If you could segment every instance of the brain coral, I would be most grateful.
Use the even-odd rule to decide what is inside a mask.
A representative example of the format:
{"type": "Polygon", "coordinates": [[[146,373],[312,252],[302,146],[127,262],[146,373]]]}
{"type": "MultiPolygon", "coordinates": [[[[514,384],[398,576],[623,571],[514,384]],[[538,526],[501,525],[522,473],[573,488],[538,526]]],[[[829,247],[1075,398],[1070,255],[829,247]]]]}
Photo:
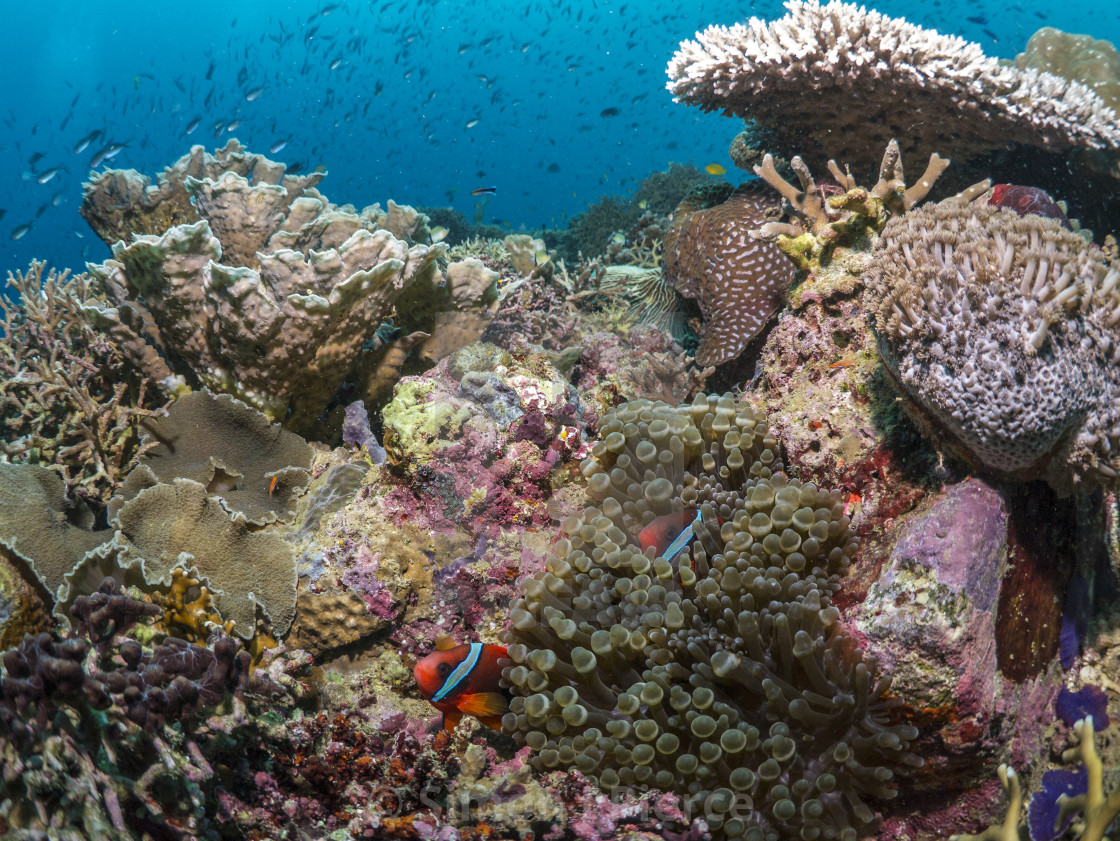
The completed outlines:
{"type": "Polygon", "coordinates": [[[577,768],[606,787],[650,785],[684,794],[724,838],[852,839],[874,816],[866,799],[893,797],[895,774],[915,760],[906,749],[916,730],[887,722],[889,680],[877,674],[876,663],[854,646],[831,603],[856,544],[838,494],[786,477],[775,455],[777,443],[750,408],[727,397],[703,396],[680,408],[642,400],[621,405],[605,418],[592,457],[582,464],[590,506],[562,524],[568,536],[557,543],[544,571],[524,582],[505,638],[512,663],[502,673],[514,696],[502,727],[534,750],[538,770],[577,768]],[[658,517],[697,510],[691,549],[672,562],[639,547],[638,534],[658,517]]]}
{"type": "Polygon", "coordinates": [[[848,162],[858,172],[871,171],[878,151],[894,136],[904,142],[903,154],[924,159],[939,149],[961,159],[1013,144],[1026,144],[1057,152],[1075,147],[1120,150],[1120,126],[1116,113],[1085,85],[1045,72],[1002,65],[978,46],[850,3],[789,0],[786,16],[769,24],[757,18],[730,27],[712,26],[681,44],[668,67],[668,87],[678,101],[754,120],[771,136],[770,151],[788,156],[798,151],[815,167],[824,165],[830,156],[848,162]]]}
{"type": "Polygon", "coordinates": [[[1115,330],[1120,320],[1120,263],[1109,264],[1102,252],[1055,220],[986,205],[949,201],[915,210],[888,223],[873,253],[866,303],[884,362],[916,411],[976,463],[1016,478],[1044,477],[1061,493],[1082,481],[1115,480],[1120,470],[1120,410],[1116,400],[1120,383],[1120,347],[1115,330]]]}
{"type": "Polygon", "coordinates": [[[696,354],[697,365],[717,365],[737,357],[753,337],[758,334],[782,304],[794,275],[793,266],[774,244],[757,239],[750,232],[769,221],[764,211],[775,203],[772,195],[759,181],[740,186],[723,202],[707,209],[698,209],[694,198],[686,198],[675,212],[673,224],[665,235],[663,265],[665,278],[685,297],[697,299],[704,321],[696,354]]]}

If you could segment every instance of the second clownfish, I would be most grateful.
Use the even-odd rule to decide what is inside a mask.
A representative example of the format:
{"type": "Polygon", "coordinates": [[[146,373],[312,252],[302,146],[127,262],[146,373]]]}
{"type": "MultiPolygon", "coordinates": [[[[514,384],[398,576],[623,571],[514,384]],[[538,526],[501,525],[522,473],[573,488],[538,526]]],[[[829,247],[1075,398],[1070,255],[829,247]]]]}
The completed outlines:
{"type": "Polygon", "coordinates": [[[502,717],[509,709],[509,702],[499,685],[502,669],[498,664],[499,659],[507,657],[505,646],[480,643],[455,645],[454,641],[444,637],[437,641],[437,650],[424,658],[414,667],[414,676],[422,696],[444,715],[444,728],[450,730],[458,724],[464,714],[474,717],[491,729],[500,729],[502,717]]]}
{"type": "Polygon", "coordinates": [[[693,540],[693,524],[701,520],[700,510],[684,510],[658,517],[645,526],[639,534],[639,544],[642,550],[653,546],[657,552],[657,556],[671,563],[693,540]]]}

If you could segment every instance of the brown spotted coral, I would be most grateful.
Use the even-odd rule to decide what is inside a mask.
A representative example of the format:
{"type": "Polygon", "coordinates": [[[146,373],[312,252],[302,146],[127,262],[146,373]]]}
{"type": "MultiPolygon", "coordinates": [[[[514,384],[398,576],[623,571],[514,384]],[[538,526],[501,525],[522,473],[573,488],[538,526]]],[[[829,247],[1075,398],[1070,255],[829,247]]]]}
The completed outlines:
{"type": "Polygon", "coordinates": [[[844,631],[832,601],[857,545],[838,494],[785,476],[765,421],[729,397],[700,396],[690,406],[640,401],[623,404],[603,419],[600,439],[581,469],[588,482],[588,507],[562,524],[567,536],[555,545],[545,571],[522,583],[523,597],[514,601],[506,640],[512,664],[502,673],[514,696],[502,727],[534,750],[533,764],[541,770],[574,768],[596,778],[602,787],[646,785],[680,793],[721,838],[851,840],[875,817],[869,800],[895,796],[895,775],[917,761],[907,750],[917,730],[888,721],[890,683],[844,631]],[[691,547],[672,561],[640,548],[638,535],[658,517],[695,512],[691,547]]]}
{"type": "Polygon", "coordinates": [[[750,233],[770,220],[764,212],[775,202],[763,184],[756,182],[740,186],[720,204],[704,208],[699,195],[690,196],[677,208],[672,226],[665,235],[663,265],[664,276],[683,296],[697,299],[704,320],[696,355],[697,363],[702,366],[717,365],[736,358],[783,304],[794,275],[793,266],[774,244],[762,240],[750,233]]]}

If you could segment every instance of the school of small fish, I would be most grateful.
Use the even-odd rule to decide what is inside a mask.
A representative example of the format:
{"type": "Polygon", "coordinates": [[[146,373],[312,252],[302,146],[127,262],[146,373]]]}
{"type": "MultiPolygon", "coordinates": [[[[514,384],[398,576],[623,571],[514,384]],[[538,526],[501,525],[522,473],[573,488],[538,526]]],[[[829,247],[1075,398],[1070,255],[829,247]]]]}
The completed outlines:
{"type": "MultiPolygon", "coordinates": [[[[238,21],[239,6],[206,22],[207,40],[184,42],[181,51],[152,50],[141,41],[121,50],[110,27],[95,45],[134,63],[125,74],[74,72],[31,109],[9,106],[3,117],[8,136],[0,145],[0,169],[19,178],[0,192],[0,235],[17,242],[39,227],[56,263],[78,258],[65,247],[83,239],[87,229],[76,213],[87,170],[113,165],[151,173],[195,143],[218,147],[235,134],[249,149],[283,156],[293,174],[330,162],[333,191],[360,205],[391,196],[415,205],[457,204],[469,212],[471,199],[496,197],[490,208],[521,215],[518,220],[486,219],[499,224],[557,227],[609,190],[620,194],[671,160],[720,153],[728,140],[673,103],[663,88],[663,66],[677,43],[712,22],[729,22],[724,6],[670,3],[665,0],[606,2],[533,0],[513,19],[479,13],[475,6],[426,0],[404,5],[385,0],[325,4],[305,1],[275,7],[266,20],[238,21]]],[[[978,39],[995,25],[981,5],[935,0],[919,22],[978,39]]],[[[160,6],[144,24],[159,27],[198,25],[160,6]]],[[[771,13],[756,2],[731,16],[771,13]]],[[[37,255],[8,248],[12,265],[37,255]]],[[[722,163],[703,166],[714,177],[727,173],[722,163]]]]}

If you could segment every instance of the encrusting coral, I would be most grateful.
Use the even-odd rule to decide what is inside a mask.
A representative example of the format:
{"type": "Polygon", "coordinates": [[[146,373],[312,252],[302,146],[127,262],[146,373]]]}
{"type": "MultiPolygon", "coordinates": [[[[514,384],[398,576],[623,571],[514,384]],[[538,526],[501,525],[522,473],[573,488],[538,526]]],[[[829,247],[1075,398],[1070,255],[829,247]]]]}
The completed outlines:
{"type": "Polygon", "coordinates": [[[0,429],[0,454],[15,462],[37,464],[58,470],[67,491],[103,505],[150,444],[140,443],[140,423],[163,412],[160,386],[136,372],[127,353],[113,341],[113,336],[95,328],[85,315],[90,308],[99,306],[85,274],[71,277],[68,271],[46,271],[45,262],[33,262],[28,271],[8,275],[8,284],[16,294],[15,301],[0,294],[0,429]]]}
{"type": "Polygon", "coordinates": [[[555,544],[546,571],[524,581],[505,636],[512,662],[502,673],[514,697],[502,727],[534,750],[533,764],[540,770],[574,768],[596,777],[602,787],[650,785],[686,795],[723,838],[837,838],[851,841],[875,815],[865,798],[892,798],[895,775],[920,762],[906,748],[918,731],[889,721],[889,681],[853,643],[831,603],[856,544],[838,495],[786,477],[764,420],[730,397],[702,396],[680,408],[642,400],[621,405],[603,419],[600,438],[583,464],[589,507],[563,521],[566,538],[555,544]],[[638,536],[661,529],[667,518],[692,535],[691,547],[668,559],[638,536]]]}
{"type": "Polygon", "coordinates": [[[144,488],[182,478],[204,485],[209,493],[221,497],[225,508],[257,526],[294,517],[296,498],[307,488],[313,451],[306,441],[230,395],[214,395],[204,389],[181,396],[171,404],[166,416],[145,423],[142,438],[145,450],[138,467],[131,472],[108,508],[113,516],[123,503],[144,488]]]}
{"type": "Polygon", "coordinates": [[[1054,219],[956,199],[912,211],[886,224],[866,276],[866,305],[886,368],[909,400],[907,404],[969,458],[993,471],[1018,478],[1044,477],[1062,494],[1081,483],[1114,482],[1120,471],[1120,410],[1114,402],[1120,383],[1117,365],[1120,360],[1120,263],[1109,263],[1101,251],[1054,219]]]}
{"type": "Polygon", "coordinates": [[[776,246],[752,235],[751,231],[770,220],[765,211],[775,203],[771,193],[758,183],[746,183],[718,203],[707,207],[704,197],[695,193],[685,199],[675,212],[673,222],[665,235],[662,265],[665,279],[683,296],[696,299],[703,317],[696,357],[697,365],[717,365],[736,358],[752,338],[759,333],[782,305],[794,276],[794,268],[776,246]]]}
{"type": "Polygon", "coordinates": [[[846,161],[859,172],[871,171],[879,150],[906,126],[904,155],[926,158],[939,149],[963,159],[1016,143],[1061,152],[1075,147],[1120,152],[1120,123],[1115,112],[1087,86],[1046,72],[1004,65],[983,53],[981,46],[848,3],[789,0],[785,17],[768,23],[756,18],[730,27],[712,26],[681,44],[668,67],[668,87],[677,101],[750,119],[767,131],[769,151],[787,156],[799,152],[812,166],[823,166],[829,156],[846,161]]]}

